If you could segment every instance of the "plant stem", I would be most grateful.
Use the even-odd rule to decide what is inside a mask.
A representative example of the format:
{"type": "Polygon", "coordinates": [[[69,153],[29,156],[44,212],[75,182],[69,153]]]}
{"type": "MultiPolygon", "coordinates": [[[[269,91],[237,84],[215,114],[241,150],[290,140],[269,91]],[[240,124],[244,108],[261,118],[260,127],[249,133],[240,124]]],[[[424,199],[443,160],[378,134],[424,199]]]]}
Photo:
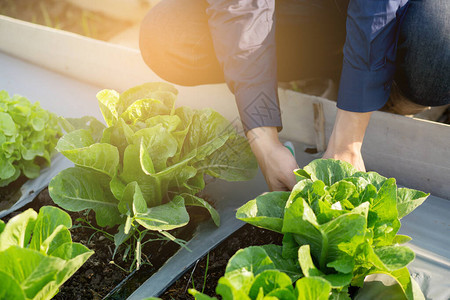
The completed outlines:
{"type": "Polygon", "coordinates": [[[130,273],[131,272],[127,270],[122,267],[114,262],[115,261],[110,261],[110,264],[112,264],[119,268],[120,269],[124,272],[126,273],[130,273]]]}
{"type": "Polygon", "coordinates": [[[209,253],[208,251],[207,258],[207,259],[205,271],[203,284],[202,288],[202,292],[203,294],[206,285],[207,271],[208,273],[209,263],[209,253]]]}
{"type": "Polygon", "coordinates": [[[113,240],[114,240],[114,236],[111,234],[101,229],[97,228],[94,226],[88,221],[84,219],[80,218],[78,220],[83,222],[84,223],[88,225],[89,226],[86,226],[80,225],[80,227],[93,229],[94,230],[98,232],[100,232],[104,234],[108,239],[113,240]]]}

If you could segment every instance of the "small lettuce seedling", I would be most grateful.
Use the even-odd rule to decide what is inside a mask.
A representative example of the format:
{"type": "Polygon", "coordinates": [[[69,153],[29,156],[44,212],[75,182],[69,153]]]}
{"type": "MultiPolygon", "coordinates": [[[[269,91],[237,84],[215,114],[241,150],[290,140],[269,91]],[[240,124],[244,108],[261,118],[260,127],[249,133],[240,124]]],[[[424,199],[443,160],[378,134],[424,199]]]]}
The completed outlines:
{"type": "Polygon", "coordinates": [[[116,236],[116,245],[123,243],[138,225],[173,238],[167,231],[186,225],[190,219],[185,206],[198,206],[207,209],[216,225],[220,222],[218,213],[209,203],[196,195],[205,187],[204,174],[230,181],[247,180],[253,177],[257,169],[257,164],[246,139],[238,134],[230,122],[212,109],[195,110],[188,107],[174,107],[177,91],[173,86],[163,83],[148,83],[130,89],[121,94],[111,90],[103,90],[96,95],[107,126],[93,119],[86,118],[82,128],[72,120],[66,123],[67,134],[62,137],[57,145],[57,150],[75,163],[75,167],[64,170],[50,182],[49,191],[54,202],[67,210],[76,211],[91,209],[96,212],[96,221],[101,226],[113,226],[119,224],[119,232],[116,236]]]}
{"type": "Polygon", "coordinates": [[[42,165],[46,164],[50,166],[51,156],[58,139],[62,134],[56,115],[41,108],[39,102],[31,103],[27,98],[16,95],[10,98],[6,91],[0,91],[0,187],[3,187],[14,181],[22,174],[29,178],[35,178],[39,176],[42,165]]]}
{"type": "Polygon", "coordinates": [[[30,209],[14,217],[6,224],[0,220],[0,299],[50,299],[58,293],[58,288],[78,270],[81,266],[94,252],[80,244],[72,242],[71,235],[68,229],[72,226],[70,215],[55,207],[45,206],[40,209],[39,214],[30,209]]]}

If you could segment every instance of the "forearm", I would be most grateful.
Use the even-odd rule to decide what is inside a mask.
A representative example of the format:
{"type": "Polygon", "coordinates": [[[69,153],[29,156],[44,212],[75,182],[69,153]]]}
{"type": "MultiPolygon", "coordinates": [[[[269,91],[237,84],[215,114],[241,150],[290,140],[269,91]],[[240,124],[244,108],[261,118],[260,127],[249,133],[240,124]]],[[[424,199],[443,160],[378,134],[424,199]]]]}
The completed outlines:
{"type": "Polygon", "coordinates": [[[249,130],[246,134],[247,138],[253,151],[257,157],[263,155],[264,150],[275,145],[281,145],[281,142],[279,141],[277,127],[259,127],[249,130]]]}
{"type": "Polygon", "coordinates": [[[336,117],[335,123],[329,144],[336,150],[360,150],[362,145],[366,130],[369,123],[372,112],[361,113],[357,112],[352,112],[338,109],[336,117]]]}
{"type": "Polygon", "coordinates": [[[275,0],[240,1],[239,6],[228,0],[208,0],[209,6],[207,10],[209,27],[212,37],[217,58],[223,69],[226,82],[230,89],[234,93],[241,120],[246,131],[258,127],[277,127],[281,130],[281,117],[278,102],[275,39],[275,25],[274,18],[275,0]]]}

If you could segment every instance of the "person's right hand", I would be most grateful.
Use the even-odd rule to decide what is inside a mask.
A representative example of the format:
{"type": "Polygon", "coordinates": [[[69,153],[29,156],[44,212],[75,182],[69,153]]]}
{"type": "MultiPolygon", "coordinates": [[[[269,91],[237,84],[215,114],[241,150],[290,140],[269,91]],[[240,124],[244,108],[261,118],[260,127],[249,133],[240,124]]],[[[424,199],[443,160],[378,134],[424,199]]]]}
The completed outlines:
{"type": "Polygon", "coordinates": [[[252,150],[256,157],[270,191],[290,191],[296,183],[296,180],[293,171],[298,168],[297,162],[289,150],[279,142],[277,128],[275,127],[259,127],[250,130],[246,133],[252,150]]]}
{"type": "Polygon", "coordinates": [[[328,145],[326,152],[324,154],[323,158],[330,158],[345,161],[351,164],[359,171],[366,171],[362,155],[361,150],[366,129],[369,123],[372,112],[361,113],[359,112],[352,112],[338,109],[334,126],[328,145]]]}

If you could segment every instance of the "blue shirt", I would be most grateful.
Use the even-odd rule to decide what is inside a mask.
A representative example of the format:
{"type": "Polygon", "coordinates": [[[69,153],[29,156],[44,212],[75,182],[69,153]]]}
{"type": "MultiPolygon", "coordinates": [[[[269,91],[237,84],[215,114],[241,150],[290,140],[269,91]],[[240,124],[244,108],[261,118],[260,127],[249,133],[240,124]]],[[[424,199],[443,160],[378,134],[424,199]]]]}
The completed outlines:
{"type": "MultiPolygon", "coordinates": [[[[238,1],[220,0],[208,0],[209,6],[207,13],[209,17],[209,25],[217,57],[223,68],[226,82],[235,96],[241,119],[245,130],[263,126],[282,127],[277,90],[275,27],[274,15],[275,9],[275,0],[242,0],[238,1]]],[[[396,47],[399,27],[407,7],[408,0],[350,0],[348,8],[346,25],[347,33],[344,48],[344,58],[337,104],[340,109],[356,112],[369,112],[381,108],[387,101],[395,68],[396,47]]]]}

